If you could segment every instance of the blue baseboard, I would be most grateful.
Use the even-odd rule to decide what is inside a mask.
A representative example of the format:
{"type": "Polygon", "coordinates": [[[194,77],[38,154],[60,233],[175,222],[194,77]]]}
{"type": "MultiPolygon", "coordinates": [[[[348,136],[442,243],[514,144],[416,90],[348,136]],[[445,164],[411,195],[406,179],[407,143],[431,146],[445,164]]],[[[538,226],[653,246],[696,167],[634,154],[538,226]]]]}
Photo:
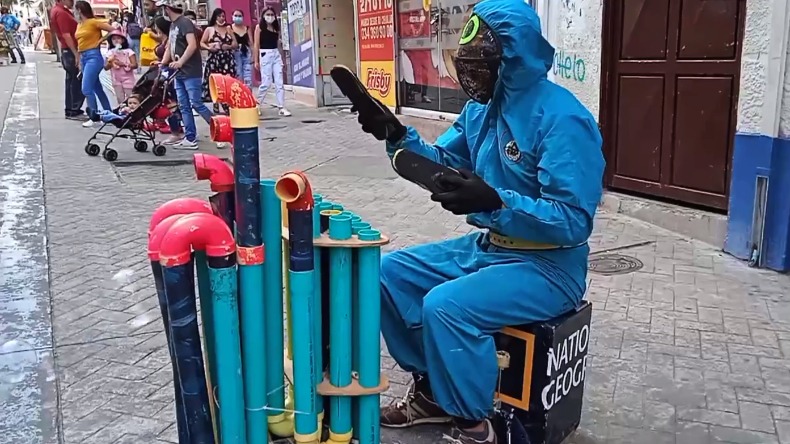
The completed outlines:
{"type": "Polygon", "coordinates": [[[735,137],[730,195],[727,239],[725,243],[725,251],[741,259],[749,259],[752,253],[752,230],[757,176],[764,176],[768,178],[768,193],[762,259],[764,267],[779,271],[790,271],[790,140],[770,137],[762,135],[738,133],[735,137]]]}

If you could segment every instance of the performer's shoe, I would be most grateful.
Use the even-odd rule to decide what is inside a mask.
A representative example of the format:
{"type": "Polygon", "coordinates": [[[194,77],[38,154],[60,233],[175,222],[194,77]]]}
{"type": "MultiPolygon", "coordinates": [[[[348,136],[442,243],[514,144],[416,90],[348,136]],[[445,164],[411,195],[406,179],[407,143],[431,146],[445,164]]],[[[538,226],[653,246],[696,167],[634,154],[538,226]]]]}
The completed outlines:
{"type": "Polygon", "coordinates": [[[415,389],[415,385],[413,383],[408,392],[404,398],[400,400],[394,401],[389,405],[381,409],[380,419],[382,427],[395,428],[404,428],[418,425],[429,424],[443,424],[451,421],[451,417],[444,412],[435,401],[415,389]]]}
{"type": "Polygon", "coordinates": [[[487,418],[484,422],[485,429],[481,431],[476,431],[461,429],[457,426],[452,428],[450,435],[444,435],[443,438],[450,444],[497,444],[498,442],[493,426],[487,418]]]}

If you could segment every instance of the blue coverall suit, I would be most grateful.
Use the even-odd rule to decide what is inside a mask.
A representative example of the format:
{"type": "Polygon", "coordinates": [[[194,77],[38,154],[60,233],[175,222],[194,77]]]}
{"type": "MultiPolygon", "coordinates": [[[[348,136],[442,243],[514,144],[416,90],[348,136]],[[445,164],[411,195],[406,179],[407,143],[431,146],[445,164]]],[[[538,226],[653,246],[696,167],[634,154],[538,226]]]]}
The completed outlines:
{"type": "Polygon", "coordinates": [[[558,248],[525,250],[507,249],[492,245],[486,231],[397,251],[383,257],[381,270],[382,300],[382,332],[391,355],[405,371],[428,375],[435,402],[450,415],[470,420],[481,420],[490,415],[498,372],[493,334],[506,326],[549,320],[571,310],[580,302],[585,291],[589,248],[586,242],[592,231],[595,211],[601,197],[603,168],[602,141],[595,119],[569,91],[547,80],[547,73],[553,63],[554,49],[541,35],[539,19],[533,9],[522,0],[482,0],[473,11],[497,33],[504,52],[493,99],[486,106],[469,100],[456,121],[434,144],[427,144],[411,126],[398,144],[386,143],[389,155],[401,147],[451,167],[470,169],[496,190],[504,204],[502,210],[468,215],[469,224],[507,237],[554,245],[558,248]]]}

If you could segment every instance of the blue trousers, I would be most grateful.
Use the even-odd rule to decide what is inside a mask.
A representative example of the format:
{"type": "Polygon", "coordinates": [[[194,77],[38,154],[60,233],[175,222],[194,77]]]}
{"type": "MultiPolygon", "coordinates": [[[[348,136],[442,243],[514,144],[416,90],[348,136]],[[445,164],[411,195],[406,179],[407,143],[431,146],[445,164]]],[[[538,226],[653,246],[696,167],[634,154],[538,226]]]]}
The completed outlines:
{"type": "Polygon", "coordinates": [[[61,50],[61,60],[62,66],[66,74],[65,79],[65,117],[75,117],[83,114],[82,108],[85,98],[82,92],[81,82],[79,78],[79,67],[76,61],[75,54],[66,48],[61,50]]]}
{"type": "Polygon", "coordinates": [[[192,142],[196,141],[197,135],[196,123],[192,111],[194,109],[209,124],[213,113],[202,101],[202,78],[198,77],[192,78],[184,78],[176,77],[175,82],[176,93],[179,109],[184,127],[185,137],[188,141],[192,142]]]}
{"type": "Polygon", "coordinates": [[[141,50],[140,43],[140,39],[134,39],[128,38],[130,50],[131,49],[132,49],[137,57],[138,67],[136,71],[139,73],[142,69],[139,67],[140,59],[140,48],[141,50]]]}
{"type": "Polygon", "coordinates": [[[487,234],[478,232],[455,239],[416,246],[384,255],[381,266],[382,304],[382,333],[391,355],[404,370],[427,375],[436,402],[450,415],[469,420],[482,420],[491,413],[498,372],[493,334],[505,327],[552,319],[573,309],[582,299],[585,289],[588,248],[587,244],[569,249],[519,251],[501,248],[490,244],[487,234]]]}
{"type": "Polygon", "coordinates": [[[102,85],[99,77],[104,65],[104,59],[99,48],[95,48],[80,52],[80,56],[82,67],[82,92],[87,101],[90,114],[95,121],[99,111],[99,103],[102,110],[112,110],[111,105],[102,85]]]}
{"type": "Polygon", "coordinates": [[[234,51],[234,55],[236,68],[236,77],[244,82],[248,87],[252,87],[252,68],[251,49],[248,48],[246,55],[239,50],[234,51]]]}

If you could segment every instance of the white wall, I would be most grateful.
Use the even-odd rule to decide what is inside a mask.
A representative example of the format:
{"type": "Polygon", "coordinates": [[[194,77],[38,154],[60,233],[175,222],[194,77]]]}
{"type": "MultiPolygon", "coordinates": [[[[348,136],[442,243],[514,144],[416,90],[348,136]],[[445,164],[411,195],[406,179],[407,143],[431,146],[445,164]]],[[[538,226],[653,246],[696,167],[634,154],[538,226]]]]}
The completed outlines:
{"type": "Polygon", "coordinates": [[[767,89],[766,75],[768,71],[769,49],[771,41],[771,10],[774,3],[786,2],[788,0],[747,0],[747,9],[744,39],[742,53],[737,130],[743,133],[760,133],[765,111],[765,100],[767,89]]]}
{"type": "Polygon", "coordinates": [[[602,0],[543,0],[548,13],[544,21],[547,28],[546,33],[556,51],[553,69],[553,80],[573,92],[597,119],[599,111],[602,37],[602,0]],[[565,66],[570,62],[570,68],[565,66]]]}
{"type": "MultiPolygon", "coordinates": [[[[790,26],[790,0],[747,0],[747,12],[742,56],[738,114],[738,131],[790,138],[790,46],[788,42],[788,30],[790,26]]],[[[543,22],[549,40],[556,49],[553,80],[567,88],[577,96],[598,119],[599,111],[603,12],[603,0],[539,0],[538,10],[542,12],[543,22]],[[585,69],[583,78],[575,74],[578,70],[572,69],[582,64],[585,69]],[[563,66],[569,57],[573,66],[570,70],[563,66]]]]}
{"type": "MultiPolygon", "coordinates": [[[[780,103],[772,104],[778,113],[775,134],[769,134],[790,140],[790,0],[774,1],[774,14],[771,21],[772,25],[772,38],[781,43],[771,44],[775,46],[770,59],[775,60],[774,66],[769,67],[769,72],[773,71],[779,80],[771,94],[781,98],[780,103]]],[[[766,130],[770,129],[766,123],[766,130]]],[[[765,101],[770,103],[770,99],[765,101]]]]}

